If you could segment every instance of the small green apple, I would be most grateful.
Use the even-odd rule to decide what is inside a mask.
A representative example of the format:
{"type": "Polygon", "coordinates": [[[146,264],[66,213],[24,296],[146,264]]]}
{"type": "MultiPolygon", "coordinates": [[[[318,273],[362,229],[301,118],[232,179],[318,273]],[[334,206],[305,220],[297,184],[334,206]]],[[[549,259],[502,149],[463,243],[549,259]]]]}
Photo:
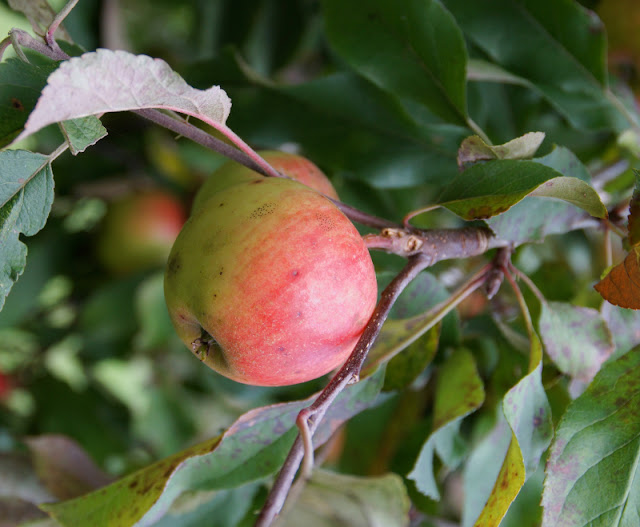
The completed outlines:
{"type": "Polygon", "coordinates": [[[172,246],[186,219],[186,212],[182,203],[172,194],[159,190],[152,190],[128,195],[113,202],[109,206],[98,235],[97,256],[106,269],[115,274],[125,274],[164,266],[172,246]]]}
{"type": "Polygon", "coordinates": [[[231,379],[252,385],[279,386],[300,383],[322,376],[342,364],[353,350],[373,311],[377,298],[376,276],[370,256],[361,236],[346,216],[323,195],[293,180],[260,176],[215,192],[188,220],[173,246],[165,274],[165,298],[172,321],[181,339],[208,366],[231,379]]]}

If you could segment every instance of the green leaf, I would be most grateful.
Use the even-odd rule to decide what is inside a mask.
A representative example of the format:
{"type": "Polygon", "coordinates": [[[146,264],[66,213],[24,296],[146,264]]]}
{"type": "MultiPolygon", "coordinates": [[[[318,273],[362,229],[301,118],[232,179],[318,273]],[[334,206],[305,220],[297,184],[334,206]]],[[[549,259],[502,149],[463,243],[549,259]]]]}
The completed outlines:
{"type": "Polygon", "coordinates": [[[364,3],[356,0],[327,0],[323,2],[327,33],[333,47],[359,73],[386,90],[400,97],[417,101],[444,120],[455,124],[466,125],[467,120],[466,97],[466,68],[467,53],[462,34],[454,19],[438,0],[399,0],[392,2],[377,0],[364,3]]]}
{"type": "Polygon", "coordinates": [[[0,152],[0,245],[3,249],[0,253],[0,310],[3,306],[5,299],[14,284],[22,273],[26,264],[27,247],[19,240],[19,235],[32,236],[42,229],[47,219],[53,200],[53,175],[48,156],[20,150],[0,152]]]}
{"type": "Polygon", "coordinates": [[[546,136],[543,132],[530,132],[501,145],[489,145],[480,137],[476,135],[466,138],[462,143],[458,151],[458,166],[463,169],[468,167],[480,161],[484,161],[496,159],[527,159],[532,158],[546,136]]]}
{"type": "MultiPolygon", "coordinates": [[[[269,406],[252,410],[242,416],[222,435],[194,446],[129,475],[102,489],[70,501],[41,506],[64,526],[89,525],[97,527],[123,527],[135,524],[139,527],[151,525],[166,513],[176,498],[185,491],[226,489],[256,480],[276,472],[284,460],[297,433],[295,422],[298,412],[311,403],[311,399],[292,403],[269,406]]],[[[382,384],[383,372],[379,373],[346,388],[334,402],[314,436],[314,444],[319,445],[326,441],[342,423],[374,402],[382,384]]]]}
{"type": "MultiPolygon", "coordinates": [[[[542,241],[547,235],[565,233],[591,224],[592,220],[582,211],[572,204],[546,199],[537,199],[534,194],[525,198],[503,214],[489,219],[487,223],[499,238],[519,244],[530,242],[542,241]]],[[[572,152],[564,147],[556,147],[547,155],[533,160],[538,163],[553,168],[565,176],[579,179],[587,184],[592,180],[586,168],[572,152]]],[[[605,206],[594,201],[595,209],[600,213],[606,213],[605,206]]]]}
{"type": "Polygon", "coordinates": [[[7,145],[16,137],[23,128],[30,113],[33,109],[42,90],[46,84],[47,78],[57,67],[57,62],[49,65],[34,65],[15,58],[10,58],[0,64],[0,147],[7,145]]]}
{"type": "Polygon", "coordinates": [[[597,310],[560,302],[542,302],[539,323],[539,330],[546,351],[560,371],[564,373],[587,383],[591,381],[601,366],[609,357],[614,350],[611,334],[600,314],[597,310]]]}
{"type": "Polygon", "coordinates": [[[440,204],[467,220],[488,218],[504,212],[537,189],[539,195],[556,198],[571,202],[598,217],[604,217],[606,210],[595,190],[587,184],[575,177],[564,177],[556,170],[531,160],[496,160],[474,165],[461,173],[445,188],[439,199],[440,204]]]}
{"type": "Polygon", "coordinates": [[[405,527],[408,523],[410,501],[401,478],[393,473],[376,477],[356,477],[316,469],[291,511],[284,515],[283,527],[368,527],[373,526],[396,527],[405,527]]]}
{"type": "MultiPolygon", "coordinates": [[[[440,321],[439,308],[446,306],[449,296],[447,289],[430,273],[423,272],[407,287],[394,306],[390,314],[390,318],[386,321],[367,358],[363,369],[365,373],[375,369],[378,364],[391,360],[399,353],[414,343],[440,321]]],[[[459,323],[456,313],[448,313],[442,321],[442,329],[440,333],[440,340],[447,338],[454,342],[458,340],[459,323]]],[[[379,283],[383,284],[380,276],[379,283]]]]}
{"type": "Polygon", "coordinates": [[[107,135],[107,131],[96,116],[89,116],[82,118],[69,120],[60,123],[60,127],[73,155],[83,152],[87,148],[95,143],[107,135]]]}
{"type": "Polygon", "coordinates": [[[440,497],[434,475],[433,456],[436,450],[444,461],[450,468],[455,468],[464,452],[464,446],[459,444],[458,430],[461,420],[481,406],[485,397],[483,382],[478,373],[473,355],[461,347],[451,355],[440,369],[436,391],[432,433],[424,444],[413,468],[407,477],[415,481],[417,489],[434,500],[440,497]]]}
{"type": "Polygon", "coordinates": [[[546,477],[542,502],[544,509],[542,526],[547,527],[566,527],[578,525],[596,525],[617,526],[636,525],[640,506],[640,478],[638,473],[640,454],[640,420],[637,415],[640,404],[640,348],[636,348],[604,366],[583,394],[570,404],[559,425],[546,468],[546,477]]]}
{"type": "MultiPolygon", "coordinates": [[[[516,79],[522,79],[521,84],[529,83],[577,127],[591,130],[608,129],[624,130],[630,125],[609,99],[605,58],[606,52],[606,38],[603,25],[593,14],[572,0],[492,0],[470,3],[464,0],[443,0],[444,5],[451,11],[467,36],[499,67],[491,72],[497,82],[512,82],[516,79]]],[[[483,80],[488,80],[486,67],[483,80]]]]}

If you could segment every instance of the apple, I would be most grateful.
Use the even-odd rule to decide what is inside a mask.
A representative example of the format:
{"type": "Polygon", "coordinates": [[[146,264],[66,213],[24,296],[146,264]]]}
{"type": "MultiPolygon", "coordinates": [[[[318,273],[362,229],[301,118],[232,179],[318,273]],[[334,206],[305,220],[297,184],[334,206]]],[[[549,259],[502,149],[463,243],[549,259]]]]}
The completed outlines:
{"type": "Polygon", "coordinates": [[[264,386],[282,386],[304,382],[322,376],[342,364],[353,350],[373,311],[377,298],[377,282],[371,258],[361,236],[346,216],[323,195],[293,180],[259,176],[218,191],[209,197],[206,207],[199,207],[185,224],[172,249],[165,273],[165,297],[171,319],[180,338],[210,368],[238,382],[264,386]]]}
{"type": "MultiPolygon", "coordinates": [[[[313,162],[299,155],[273,150],[266,150],[256,152],[279,172],[325,195],[335,199],[339,199],[335,189],[327,177],[313,162]]],[[[203,184],[195,198],[192,209],[192,213],[202,206],[210,197],[218,192],[236,184],[243,183],[262,178],[260,174],[234,161],[228,161],[216,170],[203,184]]]]}
{"type": "Polygon", "coordinates": [[[150,190],[128,195],[110,203],[98,236],[97,249],[98,257],[105,268],[115,274],[126,274],[163,266],[166,262],[172,246],[186,219],[186,210],[178,198],[167,192],[160,190],[150,190]]]}

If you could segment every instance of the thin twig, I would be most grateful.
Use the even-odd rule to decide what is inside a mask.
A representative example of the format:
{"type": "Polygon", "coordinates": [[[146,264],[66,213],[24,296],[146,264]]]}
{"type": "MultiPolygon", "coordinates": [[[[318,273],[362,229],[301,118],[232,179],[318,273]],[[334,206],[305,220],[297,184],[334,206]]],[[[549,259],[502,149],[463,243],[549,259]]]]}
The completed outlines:
{"type": "MultiPolygon", "coordinates": [[[[358,379],[360,370],[369,350],[376,338],[395,301],[408,284],[424,269],[430,265],[430,259],[421,253],[409,258],[405,267],[394,279],[381,294],[381,298],[363,333],[348,360],[331,380],[312,405],[301,411],[299,418],[305,421],[311,437],[318,427],[324,415],[334,400],[345,387],[358,379]]],[[[265,504],[256,522],[254,527],[268,527],[279,513],[283,506],[301,462],[305,454],[304,443],[299,434],[281,470],[276,479],[265,504]]]]}

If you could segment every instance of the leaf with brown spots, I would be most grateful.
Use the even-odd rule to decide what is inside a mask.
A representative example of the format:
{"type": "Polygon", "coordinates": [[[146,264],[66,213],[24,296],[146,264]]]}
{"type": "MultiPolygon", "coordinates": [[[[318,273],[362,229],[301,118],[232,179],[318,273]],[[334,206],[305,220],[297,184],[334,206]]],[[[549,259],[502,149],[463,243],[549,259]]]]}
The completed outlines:
{"type": "Polygon", "coordinates": [[[637,525],[640,495],[640,392],[640,347],[636,347],[615,361],[607,363],[598,374],[583,394],[570,404],[559,425],[547,464],[542,504],[544,508],[542,527],[568,527],[578,525],[628,526],[637,525]]]}
{"type": "Polygon", "coordinates": [[[527,479],[537,470],[542,456],[550,444],[553,434],[553,427],[551,417],[551,409],[542,382],[542,346],[537,335],[533,333],[531,337],[529,367],[529,373],[507,392],[502,403],[503,411],[512,432],[510,445],[493,489],[475,524],[479,527],[498,526],[527,479]]]}
{"type": "MultiPolygon", "coordinates": [[[[279,470],[297,434],[296,417],[299,411],[311,403],[311,398],[307,400],[258,408],[245,413],[222,435],[194,446],[133,473],[106,487],[69,501],[40,506],[65,527],[84,525],[95,527],[143,527],[153,525],[168,512],[174,501],[186,491],[209,491],[236,487],[272,474],[279,470]]],[[[382,371],[346,388],[335,401],[314,436],[314,445],[321,445],[347,420],[374,403],[382,386],[382,371]]]]}
{"type": "Polygon", "coordinates": [[[640,309],[640,247],[634,247],[629,253],[624,261],[612,268],[608,274],[598,283],[594,287],[606,301],[623,308],[635,309],[636,310],[640,309]]]}

